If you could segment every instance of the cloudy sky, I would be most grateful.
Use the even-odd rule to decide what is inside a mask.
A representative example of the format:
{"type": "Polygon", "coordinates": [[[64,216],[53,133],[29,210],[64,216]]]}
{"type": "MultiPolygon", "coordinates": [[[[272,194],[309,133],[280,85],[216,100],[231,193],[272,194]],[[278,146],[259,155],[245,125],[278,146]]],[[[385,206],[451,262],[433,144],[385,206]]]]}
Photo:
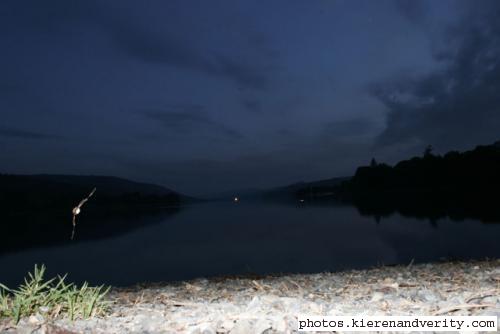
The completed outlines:
{"type": "Polygon", "coordinates": [[[3,0],[0,7],[0,173],[59,173],[112,175],[161,184],[185,193],[197,195],[237,188],[278,186],[297,181],[351,175],[358,165],[367,163],[373,157],[390,163],[421,153],[426,145],[432,144],[438,152],[466,149],[500,140],[500,3],[496,1],[385,1],[304,0],[300,1],[181,1],[3,0]]]}

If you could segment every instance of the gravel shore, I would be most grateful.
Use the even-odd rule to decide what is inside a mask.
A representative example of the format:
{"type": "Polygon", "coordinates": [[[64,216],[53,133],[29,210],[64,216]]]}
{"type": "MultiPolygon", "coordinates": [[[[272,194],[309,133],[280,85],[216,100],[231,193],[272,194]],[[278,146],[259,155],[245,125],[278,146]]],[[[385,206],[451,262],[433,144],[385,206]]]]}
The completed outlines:
{"type": "Polygon", "coordinates": [[[47,320],[41,314],[23,320],[16,326],[6,322],[0,323],[0,333],[190,333],[205,334],[226,333],[233,334],[256,333],[297,333],[297,314],[318,315],[491,315],[500,316],[500,260],[476,262],[452,262],[375,268],[368,270],[355,270],[332,273],[304,274],[257,277],[231,277],[159,284],[138,285],[130,288],[114,288],[108,296],[112,302],[111,314],[105,318],[71,321],[65,319],[47,320]]]}

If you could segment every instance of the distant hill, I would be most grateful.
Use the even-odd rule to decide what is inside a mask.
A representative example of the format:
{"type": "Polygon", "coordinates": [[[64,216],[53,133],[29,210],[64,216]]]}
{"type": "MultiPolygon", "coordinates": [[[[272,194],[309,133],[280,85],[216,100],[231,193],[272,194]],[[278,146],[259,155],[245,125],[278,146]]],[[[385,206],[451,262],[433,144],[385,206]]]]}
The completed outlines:
{"type": "Polygon", "coordinates": [[[498,203],[500,195],[500,141],[491,145],[479,146],[472,150],[464,152],[451,151],[443,155],[434,155],[430,149],[421,157],[416,157],[402,161],[393,166],[382,163],[373,162],[370,166],[363,166],[358,168],[353,178],[341,183],[332,194],[335,198],[352,203],[364,214],[385,215],[398,212],[412,216],[433,217],[438,218],[444,216],[454,217],[461,219],[468,217],[478,217],[485,221],[500,221],[500,207],[498,203]]]}
{"type": "Polygon", "coordinates": [[[44,210],[64,208],[66,209],[74,207],[78,202],[89,194],[94,187],[98,190],[86,206],[90,207],[117,206],[126,207],[132,205],[176,205],[188,198],[176,192],[158,185],[136,182],[121,178],[106,176],[49,175],[42,174],[38,175],[18,175],[0,174],[0,208],[5,212],[23,212],[29,210],[44,210]]]}
{"type": "Polygon", "coordinates": [[[137,182],[117,177],[109,176],[91,176],[69,175],[38,174],[40,175],[33,175],[34,178],[71,185],[86,187],[95,187],[99,189],[100,193],[109,196],[114,196],[121,195],[125,193],[133,193],[137,192],[146,195],[156,195],[161,196],[176,193],[172,190],[155,184],[137,182]]]}
{"type": "Polygon", "coordinates": [[[351,193],[355,195],[374,192],[378,193],[411,192],[426,192],[430,191],[447,192],[452,192],[456,194],[471,195],[482,197],[486,192],[492,191],[496,192],[500,190],[500,141],[494,144],[483,146],[478,146],[473,150],[463,152],[451,151],[442,156],[434,154],[430,151],[421,157],[416,157],[399,162],[393,167],[386,164],[373,163],[369,166],[363,166],[358,168],[353,178],[342,185],[341,192],[345,194],[351,193]]]}
{"type": "Polygon", "coordinates": [[[260,193],[263,198],[286,198],[301,199],[322,198],[330,196],[342,183],[350,179],[350,177],[339,177],[335,178],[309,182],[300,182],[280,187],[274,188],[260,193]]]}
{"type": "Polygon", "coordinates": [[[239,189],[212,194],[205,197],[211,200],[224,200],[229,201],[237,197],[241,200],[248,201],[286,200],[295,199],[299,197],[309,196],[309,194],[300,194],[305,189],[312,192],[315,197],[319,197],[330,194],[333,189],[344,181],[351,179],[348,177],[340,177],[310,182],[299,182],[288,185],[266,189],[251,188],[239,189]]]}
{"type": "Polygon", "coordinates": [[[260,196],[263,190],[255,188],[244,188],[240,189],[236,189],[207,194],[207,195],[201,197],[209,201],[232,201],[236,197],[243,199],[254,199],[260,196]]]}

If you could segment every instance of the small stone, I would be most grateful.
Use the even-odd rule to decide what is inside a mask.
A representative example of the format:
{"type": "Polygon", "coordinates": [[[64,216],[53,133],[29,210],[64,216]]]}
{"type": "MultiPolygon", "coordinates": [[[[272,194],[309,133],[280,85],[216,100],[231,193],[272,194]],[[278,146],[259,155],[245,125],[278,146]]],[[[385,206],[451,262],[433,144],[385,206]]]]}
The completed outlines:
{"type": "Polygon", "coordinates": [[[43,316],[37,313],[36,315],[31,315],[28,320],[28,324],[29,323],[33,325],[36,325],[41,324],[44,320],[43,316]]]}
{"type": "Polygon", "coordinates": [[[196,327],[196,328],[190,330],[189,333],[190,334],[201,334],[201,332],[200,328],[196,327]]]}
{"type": "Polygon", "coordinates": [[[314,315],[321,315],[323,312],[323,308],[319,305],[315,303],[310,303],[309,306],[310,313],[314,315]]]}
{"type": "Polygon", "coordinates": [[[431,291],[427,290],[421,290],[418,294],[421,299],[428,302],[436,302],[438,299],[431,291]]]}
{"type": "Polygon", "coordinates": [[[39,308],[39,311],[42,313],[48,313],[50,310],[50,308],[46,306],[43,306],[39,308]]]}
{"type": "Polygon", "coordinates": [[[200,332],[200,334],[216,334],[216,330],[209,324],[203,324],[198,327],[200,332]]]}
{"type": "Polygon", "coordinates": [[[384,294],[383,294],[379,292],[375,292],[372,296],[371,301],[373,302],[377,302],[383,299],[384,298],[384,294]]]}
{"type": "Polygon", "coordinates": [[[225,319],[227,320],[223,320],[219,327],[217,329],[218,332],[228,332],[233,329],[233,328],[235,325],[234,321],[229,320],[225,319]]]}
{"type": "Polygon", "coordinates": [[[292,316],[285,316],[284,320],[287,325],[288,329],[294,329],[298,328],[298,325],[297,318],[292,316]]]}
{"type": "Polygon", "coordinates": [[[288,324],[287,323],[286,318],[282,318],[284,319],[280,319],[273,325],[273,329],[274,329],[279,333],[284,333],[286,332],[288,328],[288,324]]]}
{"type": "Polygon", "coordinates": [[[500,299],[495,296],[489,296],[483,299],[483,303],[488,304],[495,304],[500,302],[500,299]]]}
{"type": "Polygon", "coordinates": [[[20,326],[17,328],[16,329],[16,333],[19,334],[31,334],[36,331],[36,327],[30,326],[23,325],[25,326],[20,326]]]}
{"type": "Polygon", "coordinates": [[[247,311],[249,311],[260,307],[261,305],[259,297],[255,296],[247,306],[247,311]]]}
{"type": "Polygon", "coordinates": [[[212,327],[208,327],[208,328],[203,329],[202,334],[216,334],[216,330],[212,327]]]}
{"type": "Polygon", "coordinates": [[[238,320],[233,328],[230,332],[232,334],[244,334],[253,333],[253,329],[252,322],[248,319],[242,319],[238,320]]]}
{"type": "Polygon", "coordinates": [[[254,325],[254,331],[252,332],[260,334],[271,328],[272,328],[272,326],[271,322],[267,319],[257,319],[255,324],[254,325]]]}

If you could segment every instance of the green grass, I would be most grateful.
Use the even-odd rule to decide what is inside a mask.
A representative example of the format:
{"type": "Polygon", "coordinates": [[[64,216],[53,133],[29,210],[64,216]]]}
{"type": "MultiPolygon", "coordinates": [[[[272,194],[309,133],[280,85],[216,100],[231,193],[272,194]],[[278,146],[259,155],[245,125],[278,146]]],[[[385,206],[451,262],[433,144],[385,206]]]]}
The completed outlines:
{"type": "Polygon", "coordinates": [[[110,289],[103,286],[95,287],[90,287],[86,282],[79,287],[72,283],[65,283],[66,275],[46,280],[44,278],[46,267],[43,265],[39,267],[35,265],[33,273],[29,273],[22,284],[16,289],[11,289],[0,283],[0,318],[5,317],[11,318],[17,323],[23,317],[38,313],[54,318],[61,316],[67,316],[72,320],[104,315],[109,309],[110,303],[103,299],[110,289]]]}

